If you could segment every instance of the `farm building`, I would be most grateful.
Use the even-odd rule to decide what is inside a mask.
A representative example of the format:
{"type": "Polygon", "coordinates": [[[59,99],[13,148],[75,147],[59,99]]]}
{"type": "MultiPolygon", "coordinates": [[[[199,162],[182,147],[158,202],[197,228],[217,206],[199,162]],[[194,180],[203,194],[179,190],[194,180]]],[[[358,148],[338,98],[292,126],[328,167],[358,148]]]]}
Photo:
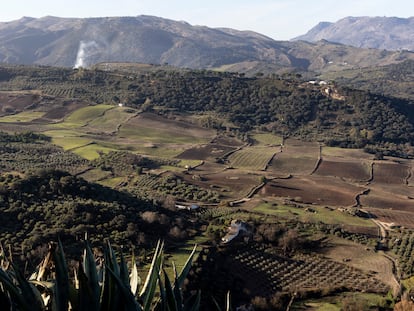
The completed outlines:
{"type": "Polygon", "coordinates": [[[248,232],[248,230],[246,224],[240,220],[232,220],[231,223],[230,227],[228,227],[228,231],[226,235],[222,238],[222,242],[224,243],[228,243],[238,236],[241,233],[239,232],[244,232],[244,233],[248,232]]]}

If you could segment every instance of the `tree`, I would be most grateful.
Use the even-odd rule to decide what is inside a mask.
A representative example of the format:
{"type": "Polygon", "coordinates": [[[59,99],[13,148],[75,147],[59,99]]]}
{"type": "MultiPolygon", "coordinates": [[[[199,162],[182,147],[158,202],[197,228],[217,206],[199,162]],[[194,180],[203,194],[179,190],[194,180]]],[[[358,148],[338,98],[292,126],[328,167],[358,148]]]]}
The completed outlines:
{"type": "Polygon", "coordinates": [[[285,255],[297,249],[300,243],[299,242],[298,237],[299,239],[298,232],[295,230],[291,229],[285,233],[279,241],[281,247],[285,255]]]}

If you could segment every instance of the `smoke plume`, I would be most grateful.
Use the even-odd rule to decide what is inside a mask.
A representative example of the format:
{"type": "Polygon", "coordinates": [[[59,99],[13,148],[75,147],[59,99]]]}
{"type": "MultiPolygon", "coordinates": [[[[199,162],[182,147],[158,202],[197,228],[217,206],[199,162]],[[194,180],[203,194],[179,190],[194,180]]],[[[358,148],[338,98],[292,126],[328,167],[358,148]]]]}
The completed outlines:
{"type": "Polygon", "coordinates": [[[91,41],[80,41],[80,42],[75,63],[74,68],[79,68],[83,67],[85,68],[89,65],[88,61],[91,57],[99,52],[99,48],[98,44],[94,41],[93,40],[91,41]]]}

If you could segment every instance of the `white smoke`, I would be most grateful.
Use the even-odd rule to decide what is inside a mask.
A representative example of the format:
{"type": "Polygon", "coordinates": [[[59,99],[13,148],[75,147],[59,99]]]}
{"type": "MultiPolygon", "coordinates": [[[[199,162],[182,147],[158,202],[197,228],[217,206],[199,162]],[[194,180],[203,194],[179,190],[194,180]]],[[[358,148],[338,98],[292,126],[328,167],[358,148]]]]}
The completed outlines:
{"type": "Polygon", "coordinates": [[[91,57],[99,52],[99,46],[96,42],[92,40],[93,41],[80,41],[80,42],[75,63],[74,68],[81,68],[81,67],[85,68],[89,65],[88,62],[88,58],[90,59],[91,57]]]}

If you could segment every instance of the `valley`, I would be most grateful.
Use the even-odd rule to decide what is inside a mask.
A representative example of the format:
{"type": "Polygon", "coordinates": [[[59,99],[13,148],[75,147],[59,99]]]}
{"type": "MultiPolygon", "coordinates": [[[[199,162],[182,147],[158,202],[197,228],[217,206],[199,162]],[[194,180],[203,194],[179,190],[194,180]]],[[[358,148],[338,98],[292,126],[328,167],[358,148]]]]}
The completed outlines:
{"type": "Polygon", "coordinates": [[[136,247],[143,269],[147,260],[146,251],[161,237],[167,242],[166,263],[170,273],[173,259],[179,268],[184,265],[184,255],[198,243],[196,259],[186,287],[189,291],[201,289],[203,305],[212,306],[211,296],[222,305],[228,289],[238,304],[253,302],[271,307],[284,306],[292,299],[296,310],[308,304],[337,304],[352,294],[362,299],[361,304],[391,305],[402,291],[409,293],[414,270],[412,264],[414,253],[414,178],[412,104],[358,91],[335,89],[346,99],[337,99],[327,96],[323,88],[292,80],[272,77],[249,78],[230,73],[162,69],[144,66],[110,71],[45,67],[0,66],[0,129],[2,133],[0,165],[1,224],[0,239],[4,245],[10,245],[15,257],[35,264],[43,254],[42,248],[51,239],[61,238],[71,256],[77,256],[76,244],[87,231],[94,247],[99,248],[104,238],[110,239],[115,248],[136,247]],[[246,232],[227,244],[222,241],[232,220],[241,220],[246,226],[246,232]]]}

